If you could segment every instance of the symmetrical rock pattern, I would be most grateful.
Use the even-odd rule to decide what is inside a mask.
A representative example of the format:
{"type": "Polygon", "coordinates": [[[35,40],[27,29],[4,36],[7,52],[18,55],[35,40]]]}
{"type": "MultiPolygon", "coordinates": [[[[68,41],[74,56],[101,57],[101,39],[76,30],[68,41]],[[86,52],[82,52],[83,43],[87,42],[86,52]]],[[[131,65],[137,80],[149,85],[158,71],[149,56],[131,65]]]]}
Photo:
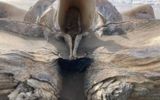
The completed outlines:
{"type": "MultiPolygon", "coordinates": [[[[160,96],[160,81],[160,69],[159,65],[160,55],[160,33],[160,21],[156,20],[150,21],[138,21],[132,29],[133,30],[128,31],[127,34],[128,39],[117,36],[107,36],[97,37],[94,33],[90,33],[87,37],[83,38],[78,50],[78,53],[86,52],[87,56],[93,59],[94,61],[84,74],[85,74],[84,85],[85,94],[86,98],[81,99],[92,100],[159,100],[160,96]]],[[[57,63],[57,59],[61,57],[65,58],[68,54],[67,48],[63,41],[61,41],[55,38],[54,34],[50,34],[50,29],[40,25],[23,22],[8,20],[0,20],[0,88],[0,96],[3,100],[7,99],[7,97],[11,100],[57,100],[64,97],[61,93],[62,84],[67,85],[61,81],[62,81],[61,75],[59,71],[59,67],[57,63]],[[47,39],[48,40],[44,39],[44,34],[47,34],[47,39]]],[[[69,94],[68,96],[69,100],[75,100],[78,94],[70,94],[69,90],[64,92],[69,94]]],[[[71,89],[76,88],[76,85],[70,85],[67,89],[71,89]]],[[[131,21],[127,22],[132,26],[133,25],[131,21]]],[[[76,83],[70,79],[72,84],[76,83]]],[[[81,85],[77,85],[77,87],[82,86],[83,82],[81,85]]]]}

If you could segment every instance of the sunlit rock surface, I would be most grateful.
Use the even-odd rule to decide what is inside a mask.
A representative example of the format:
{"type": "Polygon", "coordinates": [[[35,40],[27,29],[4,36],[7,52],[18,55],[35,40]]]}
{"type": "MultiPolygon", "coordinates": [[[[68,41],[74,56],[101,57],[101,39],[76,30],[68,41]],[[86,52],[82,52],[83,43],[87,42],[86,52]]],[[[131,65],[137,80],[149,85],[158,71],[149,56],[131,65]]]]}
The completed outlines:
{"type": "MultiPolygon", "coordinates": [[[[66,46],[64,42],[59,40],[54,37],[54,33],[50,35],[46,41],[43,33],[45,28],[40,27],[36,24],[30,24],[28,23],[10,20],[0,20],[0,89],[0,97],[4,98],[3,100],[8,97],[11,100],[58,100],[59,98],[63,100],[159,100],[160,96],[160,81],[160,69],[159,65],[160,59],[160,21],[155,19],[151,20],[135,21],[128,20],[129,25],[132,27],[132,30],[127,31],[127,39],[119,36],[105,36],[99,37],[93,33],[90,34],[82,40],[78,52],[80,54],[84,52],[88,55],[85,56],[93,59],[93,63],[89,67],[86,72],[82,73],[71,74],[67,74],[61,75],[59,71],[59,67],[57,63],[57,58],[68,56],[69,53],[66,46]]],[[[122,27],[125,23],[122,23],[122,27]]]]}
{"type": "Polygon", "coordinates": [[[124,13],[123,15],[128,17],[132,19],[132,18],[135,19],[142,19],[140,20],[147,19],[148,20],[155,19],[155,16],[154,11],[151,5],[141,5],[143,6],[139,6],[135,8],[134,8],[131,10],[124,13]]]}
{"type": "Polygon", "coordinates": [[[0,2],[0,18],[8,18],[16,20],[23,20],[24,16],[26,12],[26,11],[16,7],[12,5],[6,3],[0,2]]]}
{"type": "MultiPolygon", "coordinates": [[[[159,100],[160,96],[160,94],[158,93],[160,85],[159,82],[159,57],[160,49],[159,45],[160,45],[159,35],[160,29],[159,30],[160,22],[160,21],[150,21],[139,25],[141,26],[138,27],[138,28],[128,33],[129,40],[118,37],[114,37],[110,38],[105,37],[103,38],[103,42],[99,43],[100,44],[104,43],[104,41],[106,41],[105,45],[104,45],[100,47],[96,46],[91,56],[96,60],[88,70],[87,73],[86,82],[86,86],[87,88],[86,93],[88,97],[88,100],[143,100],[159,100]]],[[[91,43],[85,47],[91,48],[91,43]]],[[[98,40],[95,45],[97,44],[98,45],[98,40]]]]}
{"type": "Polygon", "coordinates": [[[31,7],[27,13],[26,14],[24,18],[24,21],[28,22],[35,23],[39,20],[44,11],[51,5],[52,5],[52,3],[56,0],[41,0],[37,1],[35,5],[31,7]]]}

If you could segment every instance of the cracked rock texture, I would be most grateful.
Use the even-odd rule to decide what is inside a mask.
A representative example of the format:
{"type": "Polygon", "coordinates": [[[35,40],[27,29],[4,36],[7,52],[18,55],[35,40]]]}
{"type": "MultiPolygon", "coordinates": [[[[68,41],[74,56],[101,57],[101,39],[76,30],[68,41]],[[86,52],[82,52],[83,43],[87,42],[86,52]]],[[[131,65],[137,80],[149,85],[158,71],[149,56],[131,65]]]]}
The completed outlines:
{"type": "MultiPolygon", "coordinates": [[[[92,33],[87,36],[83,38],[78,50],[78,55],[85,52],[87,56],[93,59],[93,63],[89,67],[84,73],[79,73],[68,75],[61,75],[59,71],[59,67],[57,63],[57,59],[61,57],[63,58],[67,57],[69,53],[65,43],[54,36],[56,33],[52,34],[48,29],[40,25],[34,24],[38,17],[32,20],[31,18],[31,23],[2,19],[0,21],[0,99],[5,100],[58,100],[60,97],[60,100],[160,100],[160,65],[160,20],[155,20],[131,21],[127,21],[127,23],[123,23],[122,26],[127,28],[127,39],[119,36],[105,36],[99,37],[92,33]]],[[[34,13],[36,17],[38,15],[34,13]]]]}

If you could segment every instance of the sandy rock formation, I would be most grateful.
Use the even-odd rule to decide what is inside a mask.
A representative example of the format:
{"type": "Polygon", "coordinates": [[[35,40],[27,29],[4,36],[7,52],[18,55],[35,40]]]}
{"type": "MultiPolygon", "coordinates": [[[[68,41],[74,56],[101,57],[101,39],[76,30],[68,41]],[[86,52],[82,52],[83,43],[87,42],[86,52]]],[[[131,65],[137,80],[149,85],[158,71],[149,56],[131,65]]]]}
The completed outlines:
{"type": "Polygon", "coordinates": [[[0,18],[7,18],[19,20],[23,20],[24,16],[26,12],[27,11],[18,8],[6,3],[0,2],[0,18]]]}
{"type": "MultiPolygon", "coordinates": [[[[84,11],[86,12],[81,14],[83,15],[83,19],[82,17],[83,24],[83,29],[87,29],[85,30],[88,31],[88,29],[93,31],[96,28],[104,25],[109,23],[120,22],[122,21],[122,17],[120,13],[118,11],[109,1],[105,0],[97,0],[96,3],[96,9],[94,8],[92,7],[86,6],[86,7],[82,9],[82,7],[78,8],[84,11]],[[90,14],[93,17],[89,17],[90,14]],[[96,10],[96,12],[94,11],[96,10]],[[87,15],[89,16],[86,16],[87,15]]],[[[55,6],[58,8],[56,8],[53,6],[49,7],[42,15],[40,18],[40,24],[41,24],[48,27],[49,28],[53,31],[60,31],[60,28],[63,28],[63,22],[65,14],[64,13],[60,13],[58,12],[62,12],[66,11],[65,5],[61,6],[60,7],[61,11],[57,10],[59,9],[59,6],[55,6]]],[[[101,28],[97,32],[97,34],[102,35],[115,34],[119,34],[124,33],[122,29],[121,31],[121,23],[117,24],[111,24],[107,25],[107,29],[101,28]]],[[[58,5],[59,2],[57,1],[53,3],[55,4],[53,5],[58,5]]],[[[94,4],[95,3],[91,4],[94,5],[94,4]]],[[[87,1],[90,2],[89,0],[87,1]]]]}
{"type": "MultiPolygon", "coordinates": [[[[87,100],[126,100],[159,100],[160,96],[159,91],[160,84],[159,83],[160,74],[159,76],[159,55],[160,57],[159,42],[160,22],[157,20],[139,24],[139,28],[127,33],[129,38],[130,39],[125,39],[118,37],[105,37],[99,38],[92,34],[84,39],[80,47],[79,52],[86,51],[89,57],[95,60],[83,75],[83,73],[79,74],[86,77],[78,78],[82,80],[81,85],[78,85],[79,80],[76,79],[78,73],[74,74],[71,74],[71,77],[64,78],[62,84],[67,86],[62,89],[67,89],[63,95],[60,91],[61,83],[60,84],[61,76],[57,68],[58,68],[56,61],[58,57],[59,59],[58,53],[66,54],[66,48],[64,48],[64,43],[57,40],[52,37],[49,37],[49,43],[41,38],[20,37],[17,35],[2,31],[0,33],[2,37],[0,37],[0,73],[0,77],[2,81],[0,82],[1,88],[0,96],[5,96],[9,95],[10,100],[26,100],[26,98],[30,100],[34,100],[38,98],[43,98],[39,100],[43,100],[48,99],[53,100],[57,100],[61,95],[61,98],[75,100],[81,93],[79,94],[81,88],[78,86],[82,86],[84,81],[85,96],[87,97],[87,100]],[[73,86],[73,81],[69,78],[76,80],[73,86]],[[63,82],[67,82],[68,79],[70,81],[67,83],[63,83],[63,82]],[[70,94],[70,90],[72,91],[70,94]]],[[[85,100],[85,97],[80,99],[78,100],[85,100]]]]}
{"type": "MultiPolygon", "coordinates": [[[[55,38],[54,34],[50,34],[50,35],[46,41],[43,35],[45,28],[40,25],[17,21],[7,20],[0,20],[0,89],[0,98],[12,100],[59,100],[59,98],[63,100],[159,100],[160,96],[160,81],[160,69],[159,65],[160,59],[160,21],[154,20],[144,21],[140,23],[137,22],[137,26],[132,30],[127,33],[128,39],[125,39],[118,36],[107,36],[99,37],[91,32],[87,37],[83,38],[78,50],[78,53],[87,53],[86,57],[90,57],[93,61],[89,67],[85,72],[81,73],[61,73],[64,71],[59,68],[66,67],[63,69],[71,68],[70,64],[74,68],[81,66],[85,63],[77,63],[70,61],[66,65],[66,60],[63,60],[59,57],[65,58],[69,53],[65,43],[55,38]],[[64,66],[60,66],[59,62],[62,61],[64,66]],[[78,95],[81,97],[77,99],[78,95]]],[[[46,15],[50,18],[51,16],[46,15]]]]}
{"type": "Polygon", "coordinates": [[[122,21],[122,16],[121,15],[115,7],[116,6],[111,5],[113,4],[111,3],[107,0],[96,0],[97,2],[97,9],[100,13],[101,14],[106,18],[106,20],[111,22],[122,21]]]}
{"type": "Polygon", "coordinates": [[[151,21],[139,24],[139,27],[132,31],[127,34],[129,39],[125,39],[118,37],[105,37],[101,38],[102,41],[99,40],[93,37],[85,40],[83,41],[88,44],[84,47],[88,47],[88,49],[95,48],[90,56],[94,58],[94,62],[87,71],[86,80],[88,80],[89,81],[85,81],[86,86],[86,94],[88,98],[87,100],[157,100],[160,98],[160,94],[156,91],[159,91],[160,84],[159,83],[159,68],[159,52],[160,54],[159,45],[160,41],[159,36],[160,28],[159,30],[160,25],[160,21],[154,20],[156,21],[151,21]],[[93,44],[92,46],[93,42],[94,40],[94,46],[93,44]],[[99,46],[102,45],[103,43],[103,46],[99,46]]]}
{"type": "Polygon", "coordinates": [[[128,17],[132,19],[140,19],[140,20],[144,19],[145,21],[145,19],[150,20],[151,19],[155,19],[155,16],[154,11],[151,5],[145,4],[146,5],[139,6],[135,8],[134,8],[131,10],[124,13],[123,14],[123,15],[128,17]]]}
{"type": "Polygon", "coordinates": [[[36,24],[30,24],[25,22],[12,20],[6,19],[0,19],[0,30],[3,30],[4,31],[16,33],[20,35],[24,35],[30,37],[45,37],[47,39],[49,34],[52,32],[46,27],[41,26],[36,24]]]}
{"type": "MultiPolygon", "coordinates": [[[[0,83],[1,87],[0,96],[7,95],[8,95],[9,100],[36,100],[34,99],[43,100],[57,100],[61,82],[60,81],[60,75],[58,72],[57,66],[54,61],[58,58],[57,52],[55,46],[53,46],[40,38],[34,38],[22,37],[18,35],[12,34],[1,30],[0,33],[1,34],[0,39],[0,57],[0,65],[2,69],[0,71],[0,79],[1,79],[0,83]],[[16,87],[13,91],[12,87],[13,88],[16,87]],[[54,63],[56,65],[53,67],[54,63]]],[[[6,97],[2,100],[6,100],[7,96],[6,97]]]]}
{"type": "Polygon", "coordinates": [[[38,0],[36,4],[29,9],[29,10],[26,14],[24,18],[24,21],[34,23],[36,23],[36,20],[37,22],[43,13],[55,0],[38,0]]]}
{"type": "MultiPolygon", "coordinates": [[[[96,0],[97,4],[96,6],[97,10],[98,13],[103,16],[104,20],[104,22],[105,24],[117,22],[122,22],[122,16],[112,3],[111,3],[107,0],[96,0]]],[[[123,34],[125,33],[123,29],[122,31],[122,27],[121,23],[117,24],[111,24],[107,25],[107,28],[103,28],[99,30],[103,30],[103,32],[99,31],[100,32],[96,32],[101,36],[103,35],[118,34],[123,34]]]]}
{"type": "Polygon", "coordinates": [[[124,26],[122,26],[124,30],[132,30],[139,27],[139,24],[142,23],[142,24],[149,20],[154,20],[155,18],[154,10],[153,9],[151,5],[146,4],[144,5],[139,6],[135,8],[133,8],[133,9],[123,13],[122,12],[123,20],[124,21],[128,23],[124,24],[122,25],[124,26]]]}

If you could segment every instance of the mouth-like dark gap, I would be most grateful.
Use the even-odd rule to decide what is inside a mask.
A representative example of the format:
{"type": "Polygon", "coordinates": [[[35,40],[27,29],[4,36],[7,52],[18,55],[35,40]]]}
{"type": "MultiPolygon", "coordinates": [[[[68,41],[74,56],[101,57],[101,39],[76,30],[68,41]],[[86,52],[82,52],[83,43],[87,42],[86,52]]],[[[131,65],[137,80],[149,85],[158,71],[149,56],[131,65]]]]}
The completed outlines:
{"type": "Polygon", "coordinates": [[[84,73],[88,67],[92,64],[93,60],[89,58],[81,58],[73,60],[69,60],[61,58],[57,59],[57,62],[59,67],[60,73],[62,77],[62,87],[60,93],[60,98],[57,100],[87,100],[85,94],[85,73],[84,73]]]}
{"type": "Polygon", "coordinates": [[[75,73],[79,72],[77,73],[81,73],[85,71],[86,71],[86,69],[90,66],[93,61],[92,59],[85,57],[86,58],[81,58],[73,60],[70,60],[61,58],[57,59],[57,63],[59,67],[59,69],[61,73],[62,74],[75,73]]]}

